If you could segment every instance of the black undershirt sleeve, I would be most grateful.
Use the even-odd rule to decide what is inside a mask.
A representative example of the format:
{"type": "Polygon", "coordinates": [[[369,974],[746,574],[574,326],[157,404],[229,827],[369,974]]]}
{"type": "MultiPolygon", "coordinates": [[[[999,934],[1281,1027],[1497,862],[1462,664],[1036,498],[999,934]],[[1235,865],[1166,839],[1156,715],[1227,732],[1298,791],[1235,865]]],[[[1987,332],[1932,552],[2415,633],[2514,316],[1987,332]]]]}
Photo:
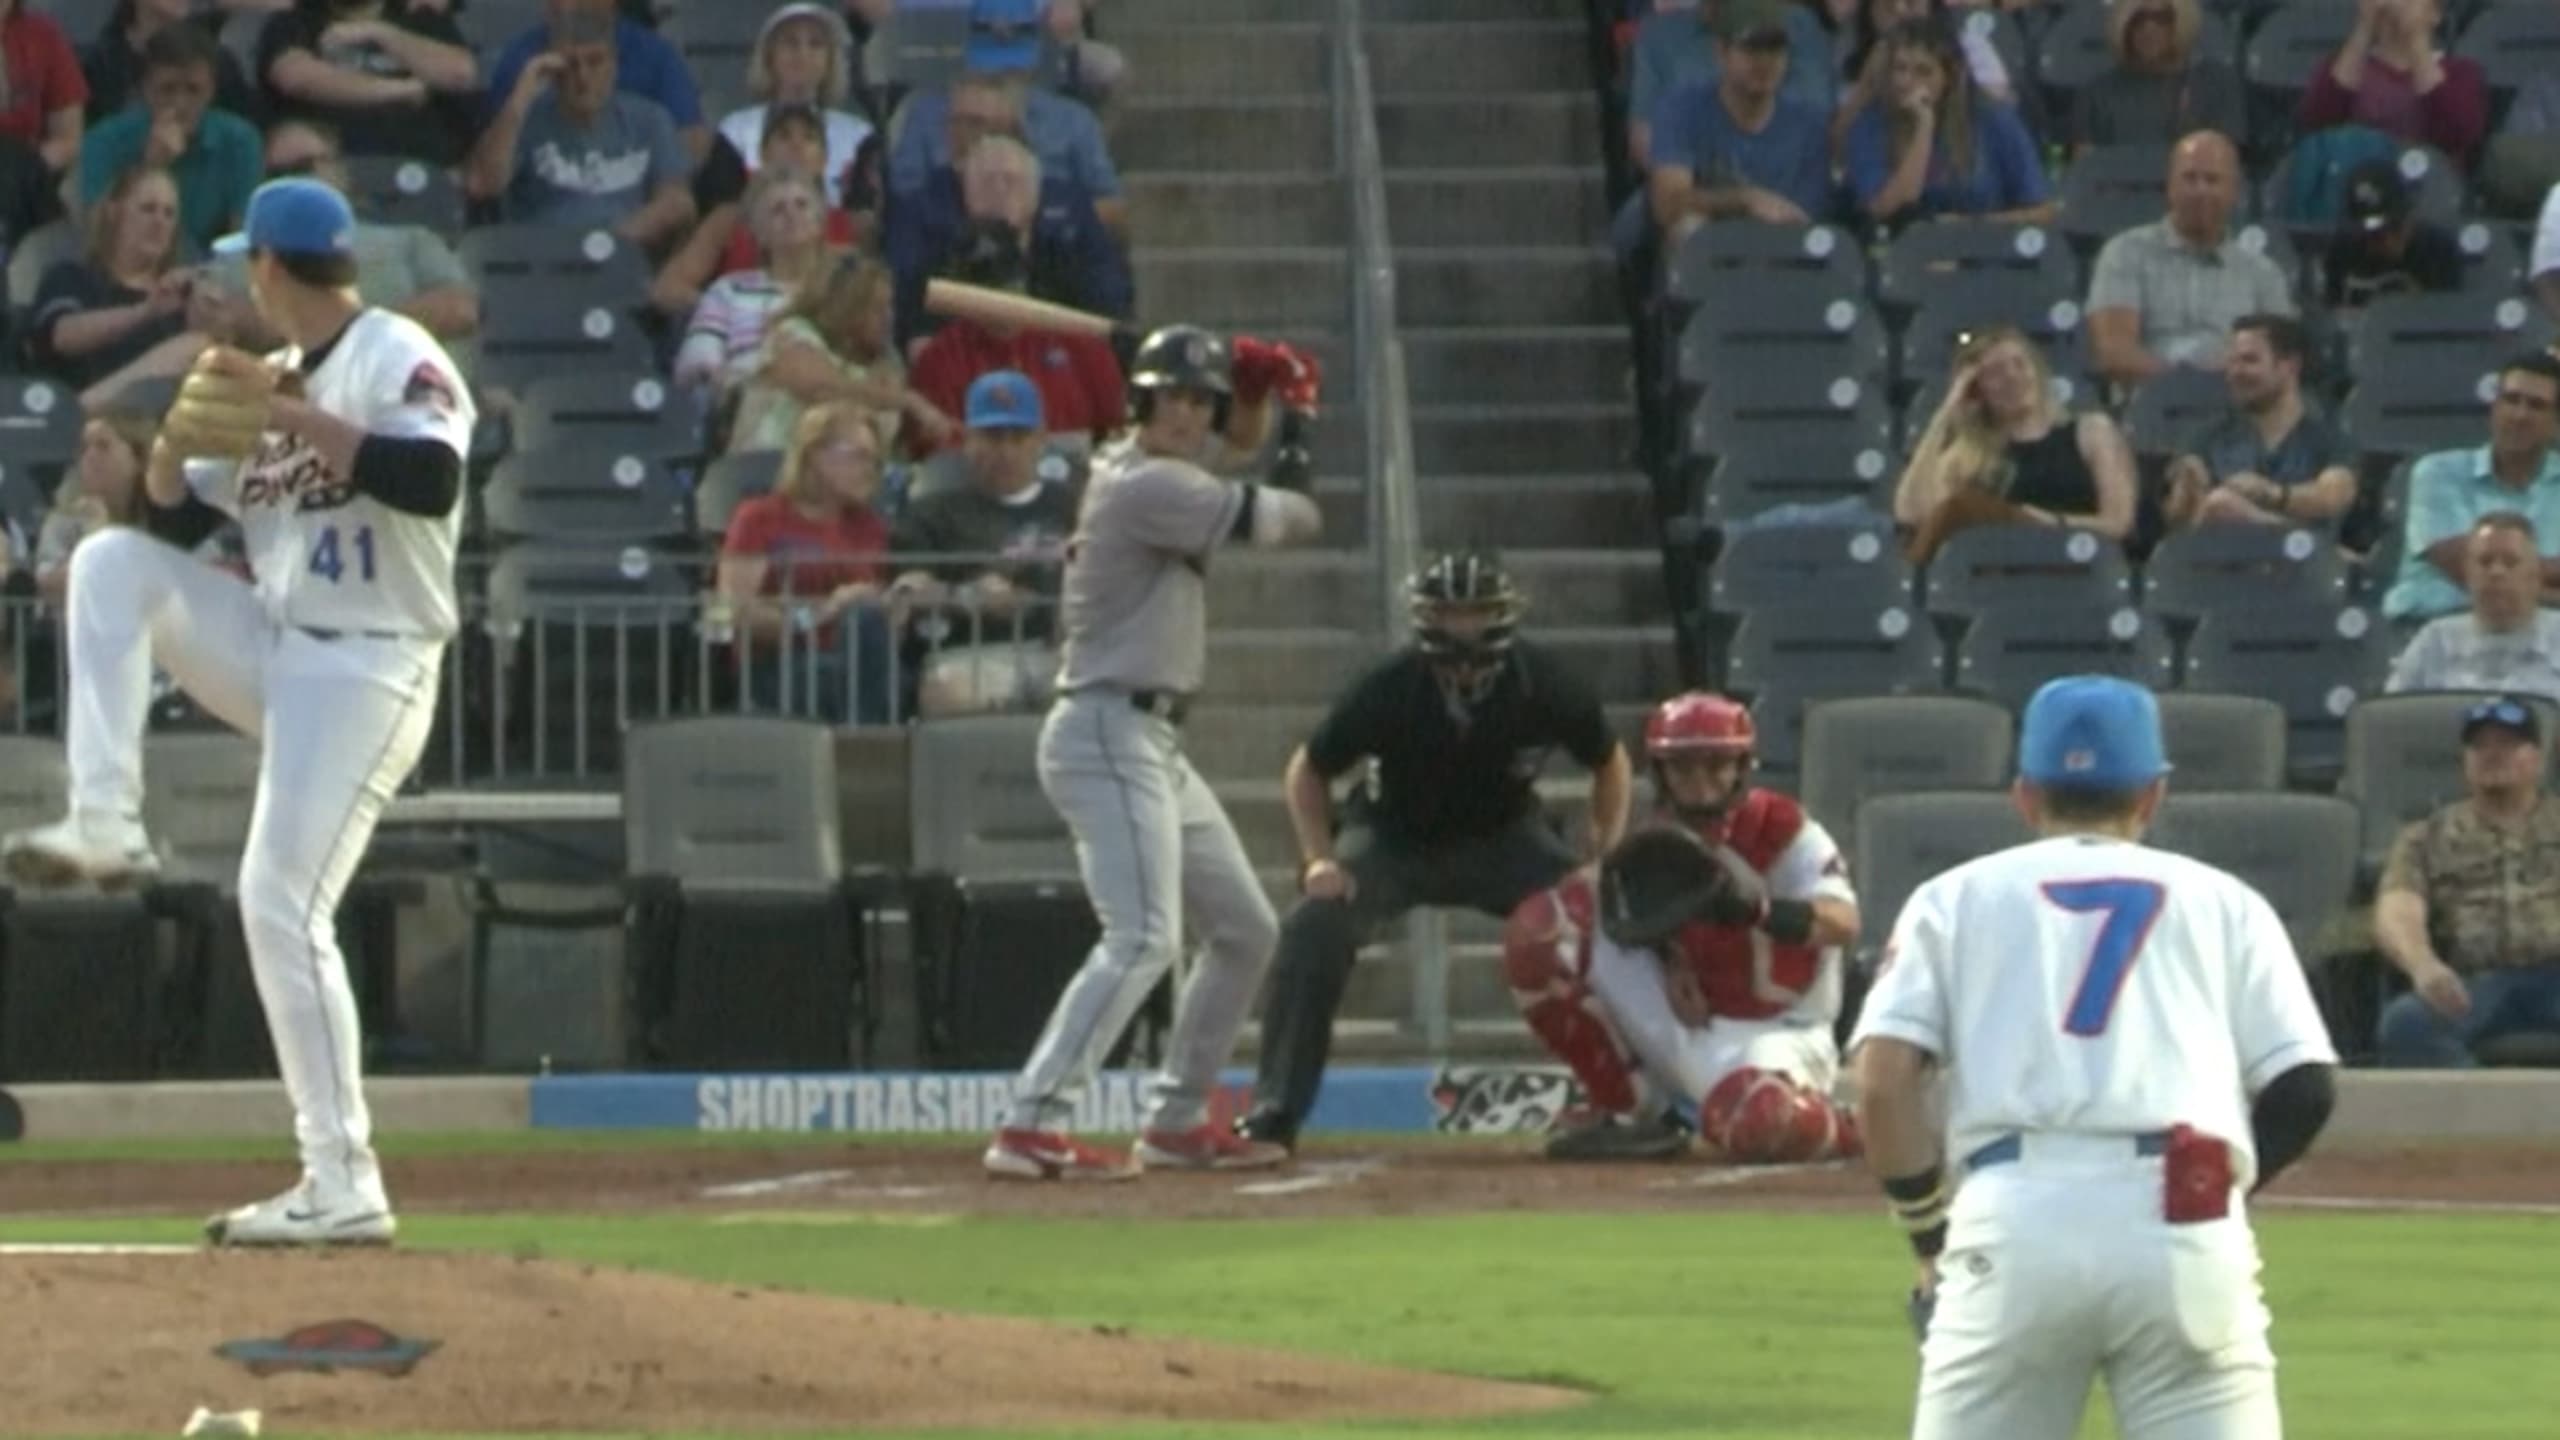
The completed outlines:
{"type": "Polygon", "coordinates": [[[440,439],[369,434],[360,442],[350,482],[353,488],[393,509],[430,518],[440,517],[452,511],[461,494],[462,458],[440,439]]]}
{"type": "Polygon", "coordinates": [[[2255,1189],[2261,1189],[2279,1173],[2302,1158],[2329,1119],[2335,1103],[2334,1066],[2316,1062],[2299,1065],[2282,1073],[2262,1090],[2253,1104],[2252,1127],[2259,1168],[2255,1189]]]}
{"type": "Polygon", "coordinates": [[[189,492],[174,506],[162,506],[155,502],[145,505],[142,520],[145,533],[184,550],[192,550],[224,525],[230,519],[224,512],[189,492]]]}
{"type": "Polygon", "coordinates": [[[1248,544],[1252,542],[1256,509],[1258,501],[1258,487],[1248,481],[1242,484],[1243,493],[1228,538],[1231,543],[1248,544]]]}

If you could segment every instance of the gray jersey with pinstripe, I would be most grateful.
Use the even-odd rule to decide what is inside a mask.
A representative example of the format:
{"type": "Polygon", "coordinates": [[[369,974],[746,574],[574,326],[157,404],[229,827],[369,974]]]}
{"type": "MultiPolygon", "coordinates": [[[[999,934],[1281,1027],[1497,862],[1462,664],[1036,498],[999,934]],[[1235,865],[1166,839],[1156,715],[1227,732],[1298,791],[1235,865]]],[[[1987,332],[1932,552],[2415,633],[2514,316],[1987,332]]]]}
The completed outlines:
{"type": "Polygon", "coordinates": [[[1098,685],[1189,694],[1200,687],[1205,664],[1207,563],[1212,551],[1232,535],[1250,486],[1221,478],[1186,460],[1146,453],[1131,439],[1106,450],[1094,464],[1069,548],[1061,599],[1064,638],[1058,687],[1063,691],[1098,685]]]}

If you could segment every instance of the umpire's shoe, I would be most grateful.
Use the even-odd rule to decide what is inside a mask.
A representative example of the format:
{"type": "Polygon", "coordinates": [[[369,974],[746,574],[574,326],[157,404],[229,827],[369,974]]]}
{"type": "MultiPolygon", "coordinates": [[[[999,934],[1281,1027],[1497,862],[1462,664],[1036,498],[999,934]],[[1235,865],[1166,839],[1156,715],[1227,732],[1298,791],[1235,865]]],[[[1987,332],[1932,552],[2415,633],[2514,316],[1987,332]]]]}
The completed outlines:
{"type": "Polygon", "coordinates": [[[1274,1145],[1294,1154],[1298,1138],[1296,1129],[1280,1111],[1258,1107],[1235,1123],[1235,1133],[1248,1140],[1274,1145]]]}
{"type": "Polygon", "coordinates": [[[113,889],[147,881],[157,874],[161,861],[138,819],[76,811],[64,819],[42,827],[16,832],[0,842],[0,857],[11,880],[34,889],[90,883],[113,889]]]}
{"type": "Polygon", "coordinates": [[[1649,1161],[1674,1159],[1687,1152],[1691,1135],[1668,1110],[1648,1117],[1629,1117],[1591,1109],[1568,1111],[1559,1121],[1545,1145],[1545,1158],[1561,1161],[1649,1161]]]}
{"type": "Polygon", "coordinates": [[[1287,1146],[1248,1138],[1211,1124],[1206,1124],[1186,1130],[1149,1129],[1141,1132],[1135,1151],[1136,1164],[1144,1170],[1244,1170],[1273,1168],[1287,1163],[1291,1156],[1287,1146]]]}

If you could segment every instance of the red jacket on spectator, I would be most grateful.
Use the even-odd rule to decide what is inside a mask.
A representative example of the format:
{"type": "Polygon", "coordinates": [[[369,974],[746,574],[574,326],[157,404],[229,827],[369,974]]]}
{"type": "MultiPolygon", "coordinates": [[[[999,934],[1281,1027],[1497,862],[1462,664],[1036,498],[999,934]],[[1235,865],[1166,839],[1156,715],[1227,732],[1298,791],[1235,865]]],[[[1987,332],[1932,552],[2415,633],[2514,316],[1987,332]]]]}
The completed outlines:
{"type": "Polygon", "coordinates": [[[2365,59],[2361,85],[2351,91],[2337,81],[2331,62],[2321,63],[2299,105],[2296,124],[2303,133],[2345,124],[2365,125],[2406,142],[2427,144],[2468,169],[2488,130],[2489,94],[2482,68],[2470,58],[2448,55],[2442,58],[2443,80],[2433,91],[2416,95],[2410,74],[2370,54],[2365,59]]]}
{"type": "MultiPolygon", "coordinates": [[[[1128,415],[1125,383],[1117,358],[1107,343],[1095,337],[1041,332],[1018,332],[1004,337],[971,322],[953,320],[927,341],[914,361],[909,378],[910,387],[946,415],[957,418],[965,413],[967,388],[980,375],[999,369],[1016,369],[1032,379],[1040,392],[1050,433],[1087,433],[1098,443],[1124,424],[1128,415]]],[[[905,430],[911,446],[927,444],[914,425],[905,430]]]]}
{"type": "Polygon", "coordinates": [[[0,57],[6,57],[6,108],[0,108],[0,133],[37,145],[44,137],[47,117],[56,110],[85,107],[90,92],[75,52],[52,17],[31,12],[22,0],[0,25],[0,57]]]}

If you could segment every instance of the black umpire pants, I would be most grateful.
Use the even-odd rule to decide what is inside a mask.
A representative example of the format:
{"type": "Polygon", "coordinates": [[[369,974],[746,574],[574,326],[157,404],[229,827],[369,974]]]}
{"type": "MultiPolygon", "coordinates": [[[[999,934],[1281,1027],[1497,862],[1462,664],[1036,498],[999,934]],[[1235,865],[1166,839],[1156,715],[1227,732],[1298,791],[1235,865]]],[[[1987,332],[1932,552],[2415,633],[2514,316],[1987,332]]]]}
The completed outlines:
{"type": "Polygon", "coordinates": [[[1251,1129],[1259,1136],[1292,1142],[1316,1099],[1330,1052],[1333,1022],[1358,950],[1378,928],[1418,906],[1471,908],[1502,918],[1525,899],[1562,881],[1578,859],[1541,811],[1533,811],[1498,832],[1424,846],[1396,842],[1361,820],[1348,821],[1337,838],[1336,859],[1354,880],[1349,899],[1302,898],[1282,920],[1263,1028],[1251,1129]]]}

